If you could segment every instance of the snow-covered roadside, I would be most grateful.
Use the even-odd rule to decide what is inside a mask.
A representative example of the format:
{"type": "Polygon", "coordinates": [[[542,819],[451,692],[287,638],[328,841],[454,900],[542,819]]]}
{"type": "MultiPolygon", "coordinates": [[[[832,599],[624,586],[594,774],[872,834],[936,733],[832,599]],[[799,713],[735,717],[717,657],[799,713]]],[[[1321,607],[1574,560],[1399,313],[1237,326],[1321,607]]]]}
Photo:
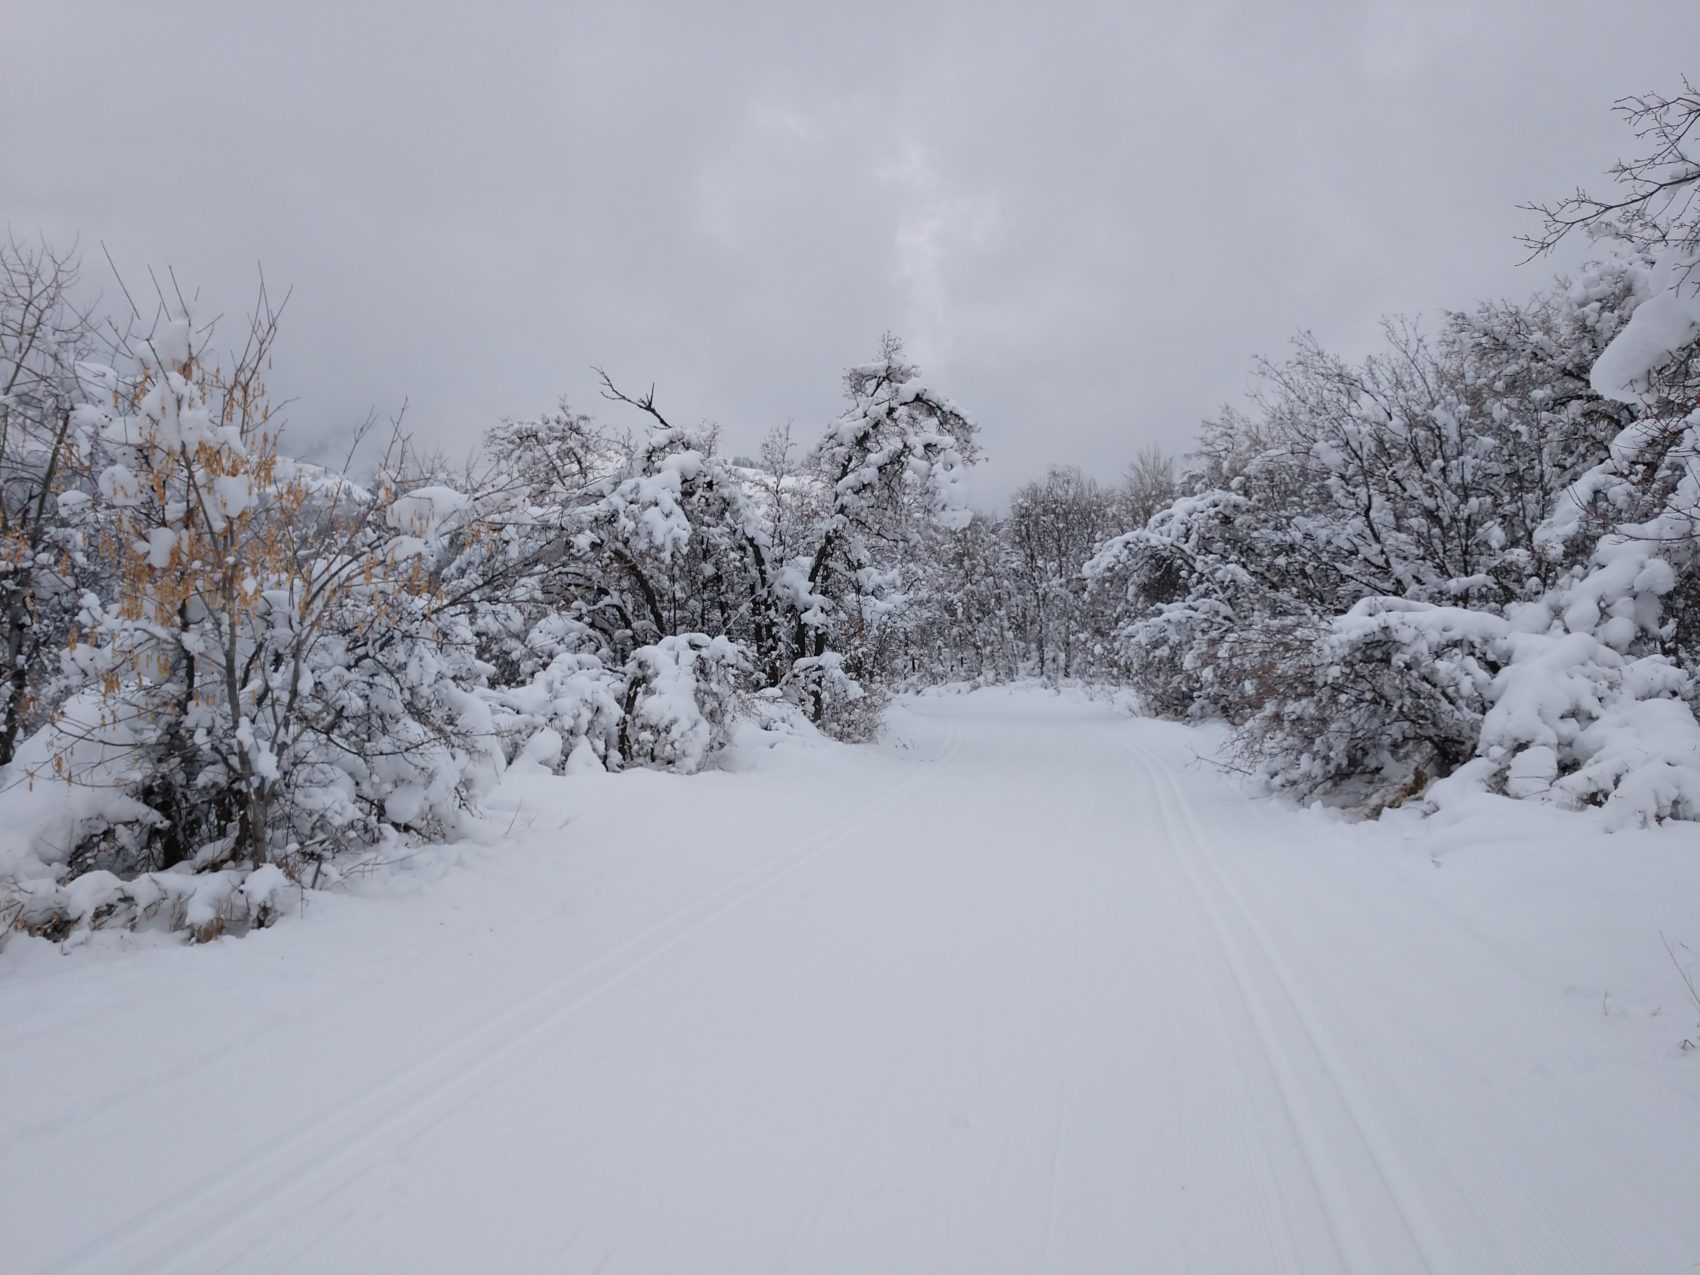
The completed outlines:
{"type": "Polygon", "coordinates": [[[1365,842],[1391,856],[1405,877],[1527,971],[1531,979],[1553,988],[1622,1031],[1638,1031],[1650,1053],[1687,1052],[1684,1041],[1700,1050],[1700,1006],[1692,999],[1687,979],[1700,988],[1700,830],[1692,823],[1673,822],[1652,828],[1607,832],[1597,812],[1574,814],[1474,792],[1449,803],[1427,818],[1396,811],[1385,817],[1365,842]]]}
{"type": "MultiPolygon", "coordinates": [[[[742,875],[779,863],[801,841],[901,785],[915,749],[898,728],[880,749],[853,749],[818,736],[741,729],[718,769],[692,777],[638,768],[616,775],[596,770],[565,777],[517,764],[485,804],[473,839],[375,853],[333,890],[294,891],[277,926],[197,949],[178,931],[81,930],[63,943],[16,934],[0,960],[1,1015],[15,1044],[75,1032],[86,1020],[121,1013],[140,1034],[157,1020],[190,1060],[228,1023],[233,1035],[251,1034],[244,1009],[264,1006],[268,992],[285,987],[304,1000],[320,997],[314,1014],[350,1012],[338,1032],[375,1020],[403,1035],[432,1035],[433,1007],[444,1003],[497,1004],[551,977],[551,969],[582,964],[742,875]],[[476,949],[484,961],[468,970],[460,958],[476,949]],[[221,989],[229,994],[204,1007],[197,997],[221,989]]],[[[69,1062],[82,1057],[93,1077],[111,1071],[108,1055],[65,1049],[69,1062]]],[[[16,1061],[13,1051],[0,1051],[0,1068],[16,1061]]]]}
{"type": "MultiPolygon", "coordinates": [[[[1682,1052],[1687,1039],[1700,1051],[1700,1005],[1691,999],[1684,974],[1700,989],[1700,826],[1676,820],[1649,828],[1615,829],[1598,809],[1574,812],[1485,793],[1462,784],[1438,787],[1428,801],[1387,810],[1376,820],[1362,820],[1316,804],[1303,810],[1282,797],[1252,796],[1255,805],[1286,826],[1267,834],[1282,866],[1306,865],[1314,877],[1336,872],[1378,876],[1386,871],[1520,966],[1534,984],[1584,1005],[1622,1030],[1638,1031],[1651,1053],[1682,1052]]],[[[1146,721],[1140,733],[1192,759],[1194,771],[1206,771],[1226,736],[1219,728],[1146,721]]],[[[1214,773],[1206,781],[1234,785],[1231,777],[1214,773]]]]}
{"type": "Polygon", "coordinates": [[[717,770],[690,777],[642,769],[561,777],[517,766],[488,802],[478,840],[418,848],[350,876],[341,889],[300,894],[276,927],[191,947],[181,932],[82,931],[64,944],[16,934],[0,960],[0,1221],[10,1270],[50,1269],[50,1256],[98,1245],[102,1230],[131,1214],[139,1169],[150,1182],[183,1184],[227,1160],[233,1134],[250,1147],[275,1147],[328,1119],[351,1120],[409,1079],[422,1060],[459,1064],[474,1042],[520,1029],[561,987],[627,971],[731,902],[854,827],[854,818],[909,790],[938,743],[907,738],[900,722],[881,748],[852,749],[818,736],[740,729],[717,770]],[[43,1165],[71,1145],[100,1150],[76,1157],[75,1185],[43,1165]]]}
{"type": "Polygon", "coordinates": [[[0,961],[0,1221],[10,1270],[464,1269],[471,1261],[505,1269],[1062,1269],[1659,1270],[1700,1249],[1692,1202],[1700,1181],[1693,1008],[1659,937],[1700,949],[1699,881],[1691,827],[1607,834],[1587,818],[1473,797],[1425,821],[1398,814],[1374,826],[1254,800],[1191,758],[1210,734],[1124,715],[1078,696],[1024,690],[921,697],[895,706],[887,743],[856,749],[802,736],[743,732],[719,772],[509,777],[492,804],[484,841],[424,852],[267,930],[194,948],[162,936],[102,935],[67,955],[43,941],[14,942],[0,961]]]}

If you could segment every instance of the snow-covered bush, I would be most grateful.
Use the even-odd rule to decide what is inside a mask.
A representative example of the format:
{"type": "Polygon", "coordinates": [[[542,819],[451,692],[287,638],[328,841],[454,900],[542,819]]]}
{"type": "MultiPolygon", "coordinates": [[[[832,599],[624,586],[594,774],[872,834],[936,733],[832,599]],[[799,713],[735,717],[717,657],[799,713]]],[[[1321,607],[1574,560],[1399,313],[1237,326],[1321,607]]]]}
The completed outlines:
{"type": "Polygon", "coordinates": [[[103,869],[83,873],[62,884],[50,878],[32,880],[0,902],[0,934],[9,929],[60,941],[80,931],[110,929],[186,931],[197,943],[266,926],[289,908],[298,888],[275,864],[252,870],[226,870],[204,873],[154,872],[123,879],[103,869]]]}
{"type": "Polygon", "coordinates": [[[1691,689],[1691,678],[1661,656],[1628,657],[1587,633],[1509,632],[1505,638],[1506,658],[1493,686],[1493,703],[1482,723],[1480,750],[1508,794],[1571,806],[1604,804],[1615,823],[1629,825],[1659,818],[1700,819],[1700,725],[1682,695],[1691,689]]]}
{"type": "Polygon", "coordinates": [[[1382,805],[1394,796],[1419,791],[1427,780],[1445,776],[1475,755],[1500,658],[1505,622],[1483,612],[1385,597],[1365,598],[1344,615],[1322,624],[1309,620],[1265,623],[1225,634],[1215,648],[1227,675],[1241,680],[1243,693],[1260,706],[1236,731],[1232,747],[1241,758],[1254,762],[1273,785],[1309,792],[1325,789],[1348,794],[1361,804],[1382,805]]]}
{"type": "Polygon", "coordinates": [[[1290,596],[1267,572],[1284,562],[1286,546],[1280,520],[1242,491],[1208,490],[1179,498],[1153,515],[1146,526],[1107,542],[1082,570],[1090,590],[1119,599],[1124,619],[1111,640],[1118,644],[1126,677],[1148,711],[1177,718],[1220,717],[1239,723],[1261,702],[1252,688],[1250,672],[1236,674],[1222,667],[1221,648],[1235,634],[1248,637],[1262,616],[1291,617],[1302,612],[1302,600],[1290,596]]]}
{"type": "Polygon", "coordinates": [[[752,670],[745,650],[723,636],[686,634],[667,637],[635,651],[627,666],[620,737],[620,754],[629,763],[691,773],[701,770],[728,738],[729,724],[740,691],[747,689],[752,670]]]}
{"type": "Polygon", "coordinates": [[[878,691],[870,691],[846,671],[844,656],[836,651],[819,656],[805,657],[796,661],[780,687],[786,700],[813,714],[818,726],[832,737],[848,742],[861,742],[876,737],[880,728],[882,710],[887,697],[878,691]]]}
{"type": "Polygon", "coordinates": [[[89,395],[71,416],[98,478],[85,515],[98,528],[106,588],[84,591],[63,673],[74,693],[5,770],[6,789],[89,791],[98,800],[67,800],[51,836],[31,838],[31,863],[13,862],[10,889],[40,899],[42,886],[97,871],[128,878],[171,869],[203,873],[274,866],[308,879],[336,852],[404,833],[433,838],[454,833],[466,804],[491,785],[502,767],[467,615],[442,589],[443,538],[469,520],[469,499],[437,486],[364,488],[291,461],[280,452],[259,376],[268,358],[276,319],[261,303],[247,351],[223,367],[205,358],[209,334],[170,314],[127,350],[129,365],[79,369],[89,395]]]}
{"type": "Polygon", "coordinates": [[[575,772],[590,768],[614,769],[621,764],[619,745],[622,717],[623,678],[594,653],[594,634],[580,622],[561,616],[547,617],[533,629],[527,646],[548,662],[525,683],[484,692],[495,713],[495,724],[510,760],[523,756],[557,771],[575,772]]]}

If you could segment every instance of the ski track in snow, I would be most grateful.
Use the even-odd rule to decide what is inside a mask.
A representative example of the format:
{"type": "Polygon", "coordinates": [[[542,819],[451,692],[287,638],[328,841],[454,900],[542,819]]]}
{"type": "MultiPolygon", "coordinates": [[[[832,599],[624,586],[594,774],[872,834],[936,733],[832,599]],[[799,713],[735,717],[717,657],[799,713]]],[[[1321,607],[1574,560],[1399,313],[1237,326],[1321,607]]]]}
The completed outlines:
{"type": "Polygon", "coordinates": [[[1299,1138],[1312,1182],[1323,1192],[1332,1237],[1350,1269],[1393,1271],[1409,1266],[1422,1271],[1434,1270],[1428,1251],[1391,1181],[1378,1141],[1366,1135],[1365,1121],[1309,1017],[1303,1012],[1279,963],[1213,868],[1207,846],[1174,780],[1150,751],[1136,747],[1129,750],[1145,764],[1163,826],[1160,838],[1184,879],[1232,973],[1235,997],[1246,1013],[1262,1049],[1276,1075],[1284,1110],[1299,1138]],[[1261,965],[1273,974],[1277,994],[1267,999],[1255,983],[1254,965],[1261,965]],[[1283,1001],[1295,1020],[1295,1029],[1285,1033],[1277,1026],[1275,1006],[1283,1001]],[[1366,1228],[1391,1240],[1388,1251],[1375,1252],[1366,1228]],[[1229,900],[1226,906],[1200,878],[1213,877],[1229,900]],[[1319,1108],[1342,1117],[1340,1131],[1326,1130],[1327,1118],[1319,1108]],[[1307,1073],[1328,1092],[1306,1094],[1307,1073]],[[1248,939],[1244,944],[1234,931],[1242,928],[1248,939]]]}
{"type": "MultiPolygon", "coordinates": [[[[288,1141],[258,1156],[245,1155],[186,1188],[181,1206],[151,1212],[93,1240],[51,1269],[73,1271],[113,1264],[143,1273],[191,1263],[214,1242],[238,1230],[258,1212],[275,1209],[287,1192],[306,1189],[335,1173],[349,1158],[434,1104],[442,1104],[514,1051],[526,1047],[578,1009],[660,959],[708,925],[724,922],[726,915],[820,853],[833,847],[874,817],[913,797],[924,783],[924,771],[900,783],[830,829],[693,902],[587,967],[580,975],[525,999],[473,1030],[454,1045],[413,1064],[386,1085],[345,1102],[288,1141]],[[132,1257],[130,1252],[161,1232],[169,1233],[188,1211],[210,1209],[220,1216],[216,1226],[200,1227],[188,1239],[175,1235],[164,1245],[132,1257]]],[[[960,742],[954,734],[938,760],[947,760],[960,742]]]]}
{"type": "Polygon", "coordinates": [[[1183,728],[1125,718],[1089,703],[1030,692],[926,697],[899,710],[910,749],[823,750],[812,771],[558,783],[562,809],[587,792],[584,818],[550,819],[403,900],[345,904],[323,919],[204,949],[97,953],[0,977],[0,1010],[33,1010],[0,1059],[0,1234],[7,1271],[1196,1271],[1515,1272],[1691,1270],[1700,1254],[1692,1071],[1562,1053],[1578,1033],[1602,1050],[1602,1026],[1534,980],[1510,952],[1372,855],[1352,855],[1352,829],[1248,799],[1185,755],[1183,728]],[[206,1049],[168,1048],[146,980],[227,979],[263,958],[272,964],[249,1018],[177,1024],[206,1049]],[[577,849],[575,838],[618,827],[657,872],[677,857],[683,892],[642,906],[615,889],[631,868],[618,849],[577,849]],[[454,902],[480,872],[505,910],[502,935],[454,902]],[[72,1049],[108,1048],[117,1061],[92,1085],[58,1077],[72,1049]],[[79,996],[84,1038],[32,998],[79,996]],[[661,821],[674,802],[689,802],[689,845],[661,821]],[[844,812],[821,828],[819,800],[844,812]],[[323,1001],[347,979],[350,1004],[323,1001]]]}

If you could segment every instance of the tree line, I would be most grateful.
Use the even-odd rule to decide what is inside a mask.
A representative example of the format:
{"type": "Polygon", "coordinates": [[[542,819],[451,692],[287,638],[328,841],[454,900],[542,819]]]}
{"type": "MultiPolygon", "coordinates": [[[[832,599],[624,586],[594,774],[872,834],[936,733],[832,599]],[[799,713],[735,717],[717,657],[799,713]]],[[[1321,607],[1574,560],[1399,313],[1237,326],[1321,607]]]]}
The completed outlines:
{"type": "Polygon", "coordinates": [[[601,380],[609,421],[566,406],[494,427],[473,459],[450,463],[389,428],[376,463],[320,467],[290,458],[264,384],[283,309],[263,291],[229,349],[169,278],[103,309],[84,302],[77,255],[13,237],[0,250],[0,775],[24,845],[2,863],[10,925],[48,934],[94,924],[176,923],[203,937],[270,918],[284,885],[334,881],[349,850],[451,836],[509,766],[701,769],[740,719],[776,728],[802,720],[845,740],[870,738],[887,696],[926,684],[1039,678],[1132,688],[1145,712],[1232,726],[1231,760],[1275,787],[1376,811],[1447,781],[1570,806],[1602,805],[1619,821],[1700,817],[1700,732],[1693,717],[1700,646],[1700,317],[1695,164],[1687,147],[1700,99],[1690,87],[1621,104],[1647,155],[1617,167],[1618,195],[1539,206],[1538,252],[1577,232],[1596,240],[1595,262],[1522,302],[1496,301],[1445,314],[1433,331],[1391,320],[1375,354],[1348,361],[1302,335],[1287,358],[1260,363],[1251,400],[1210,420],[1181,457],[1147,449],[1111,485],[1062,467],[1022,487],[996,515],[969,509],[966,480],[981,451],[972,418],[926,379],[893,336],[843,375],[844,410],[812,440],[775,430],[755,458],[723,456],[715,429],[677,425],[655,394],[601,380]]]}

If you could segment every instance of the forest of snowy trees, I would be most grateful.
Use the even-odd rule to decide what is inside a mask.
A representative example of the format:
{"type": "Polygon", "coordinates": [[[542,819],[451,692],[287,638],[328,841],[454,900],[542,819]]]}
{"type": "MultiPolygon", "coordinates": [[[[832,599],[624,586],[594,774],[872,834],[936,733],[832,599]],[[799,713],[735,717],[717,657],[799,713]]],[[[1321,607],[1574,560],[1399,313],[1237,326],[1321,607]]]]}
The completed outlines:
{"type": "Polygon", "coordinates": [[[0,248],[0,752],[10,842],[0,857],[0,924],[40,934],[147,921],[208,936],[269,921],[283,890],[334,882],[350,850],[453,837],[507,767],[701,770],[738,720],[865,740],[891,694],[931,684],[1039,678],[1129,689],[1144,712],[1231,726],[1229,760],[1275,788],[1373,813],[1448,781],[1566,807],[1603,806],[1618,823],[1700,818],[1700,221],[1696,91],[1624,103],[1640,149],[1611,194],[1537,207],[1533,250],[1589,235],[1592,264],[1527,299],[1470,305],[1425,328],[1392,320],[1376,353],[1346,360],[1307,337],[1258,368],[1256,394],[1207,423],[1185,455],[1145,450],[1113,484],[1060,467],[1023,486],[1000,514],[971,511],[967,484],[980,450],[972,420],[889,337],[844,375],[844,411],[816,435],[775,431],[756,457],[731,457],[666,394],[605,378],[597,417],[566,406],[494,426],[470,462],[419,454],[400,431],[369,430],[338,469],[292,460],[263,385],[281,313],[264,294],[239,332],[204,325],[169,277],[89,308],[76,254],[21,237],[0,248]]]}

